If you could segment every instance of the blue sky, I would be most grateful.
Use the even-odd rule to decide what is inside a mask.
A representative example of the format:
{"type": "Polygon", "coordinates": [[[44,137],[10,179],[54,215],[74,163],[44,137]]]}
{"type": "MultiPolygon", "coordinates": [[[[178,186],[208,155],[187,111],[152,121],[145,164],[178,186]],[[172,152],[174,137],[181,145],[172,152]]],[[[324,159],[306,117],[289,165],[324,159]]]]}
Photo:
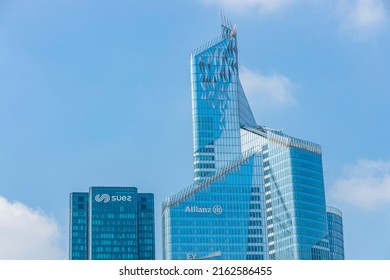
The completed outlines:
{"type": "Polygon", "coordinates": [[[389,111],[390,97],[390,6],[387,0],[224,0],[148,1],[2,0],[0,4],[0,231],[1,259],[37,259],[67,258],[68,232],[68,198],[71,191],[86,191],[93,185],[137,186],[141,192],[155,192],[156,217],[157,257],[161,257],[161,231],[160,210],[162,200],[192,183],[192,129],[189,55],[191,51],[219,34],[221,9],[238,27],[240,77],[258,124],[284,129],[285,133],[322,144],[327,203],[343,210],[346,254],[347,259],[390,259],[390,150],[388,146],[390,135],[389,111]]]}

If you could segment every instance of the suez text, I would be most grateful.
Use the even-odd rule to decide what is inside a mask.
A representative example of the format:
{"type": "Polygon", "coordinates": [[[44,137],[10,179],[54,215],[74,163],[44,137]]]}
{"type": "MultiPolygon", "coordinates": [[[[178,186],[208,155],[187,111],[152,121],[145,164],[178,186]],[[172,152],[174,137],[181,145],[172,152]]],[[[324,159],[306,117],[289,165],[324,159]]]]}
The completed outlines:
{"type": "Polygon", "coordinates": [[[111,196],[111,201],[132,201],[132,196],[111,196]]]}

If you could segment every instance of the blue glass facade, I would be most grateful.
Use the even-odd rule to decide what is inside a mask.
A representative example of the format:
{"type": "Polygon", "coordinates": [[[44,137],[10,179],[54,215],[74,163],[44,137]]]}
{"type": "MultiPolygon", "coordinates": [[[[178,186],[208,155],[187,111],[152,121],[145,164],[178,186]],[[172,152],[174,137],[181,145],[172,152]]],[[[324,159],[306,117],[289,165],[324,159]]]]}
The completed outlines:
{"type": "Polygon", "coordinates": [[[70,222],[69,250],[69,258],[75,260],[83,260],[88,259],[88,220],[88,193],[70,193],[70,212],[69,216],[70,222]]]}
{"type": "Polygon", "coordinates": [[[163,211],[164,243],[164,259],[204,259],[208,258],[217,259],[266,259],[267,240],[265,223],[264,194],[261,184],[263,178],[260,167],[262,162],[261,154],[246,156],[228,166],[214,176],[200,183],[195,183],[176,196],[172,197],[167,201],[163,211]]]}
{"type": "Polygon", "coordinates": [[[194,183],[177,194],[165,200],[162,207],[163,221],[163,259],[329,259],[330,255],[322,163],[321,147],[314,143],[289,136],[280,131],[257,125],[240,82],[238,68],[237,35],[236,28],[228,20],[223,19],[221,35],[195,50],[191,55],[191,78],[194,150],[194,183]]]}
{"type": "Polygon", "coordinates": [[[243,122],[249,124],[255,124],[254,119],[242,90],[238,75],[237,37],[235,28],[226,19],[222,27],[222,34],[209,43],[195,50],[191,55],[191,77],[193,120],[194,158],[194,175],[195,183],[211,176],[241,155],[240,126],[243,122]]]}
{"type": "Polygon", "coordinates": [[[128,259],[132,260],[139,259],[155,259],[154,232],[154,198],[153,194],[144,194],[138,193],[136,188],[132,187],[91,187],[88,193],[71,193],[70,200],[70,259],[113,260],[128,259]]]}
{"type": "Polygon", "coordinates": [[[338,208],[327,206],[327,215],[328,225],[329,237],[330,259],[335,260],[345,260],[344,249],[343,225],[342,213],[338,208]]]}
{"type": "Polygon", "coordinates": [[[154,223],[155,225],[154,216],[154,195],[149,193],[138,193],[138,259],[143,260],[151,260],[155,259],[155,230],[154,223]]]}
{"type": "Polygon", "coordinates": [[[265,171],[265,187],[267,206],[267,220],[269,244],[269,253],[270,259],[318,259],[322,260],[329,259],[329,249],[326,210],[321,152],[320,146],[310,142],[297,139],[276,131],[267,131],[268,142],[264,150],[265,155],[264,166],[268,168],[265,171]]]}

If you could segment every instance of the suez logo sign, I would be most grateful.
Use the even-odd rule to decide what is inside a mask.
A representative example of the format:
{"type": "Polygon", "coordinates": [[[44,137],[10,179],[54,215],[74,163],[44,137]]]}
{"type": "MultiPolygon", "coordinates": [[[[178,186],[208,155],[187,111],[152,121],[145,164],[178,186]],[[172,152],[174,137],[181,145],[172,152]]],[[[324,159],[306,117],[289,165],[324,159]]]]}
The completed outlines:
{"type": "Polygon", "coordinates": [[[191,206],[187,206],[185,209],[185,213],[206,213],[204,214],[210,213],[210,214],[212,213],[216,215],[218,215],[222,214],[223,210],[221,206],[217,205],[216,205],[212,207],[205,207],[191,206]]]}
{"type": "Polygon", "coordinates": [[[132,196],[128,196],[122,195],[123,196],[117,195],[113,195],[111,196],[107,194],[101,194],[103,195],[97,194],[95,197],[95,201],[98,202],[100,202],[107,203],[111,201],[113,202],[117,201],[118,203],[119,201],[126,202],[131,202],[132,200],[132,196]]]}

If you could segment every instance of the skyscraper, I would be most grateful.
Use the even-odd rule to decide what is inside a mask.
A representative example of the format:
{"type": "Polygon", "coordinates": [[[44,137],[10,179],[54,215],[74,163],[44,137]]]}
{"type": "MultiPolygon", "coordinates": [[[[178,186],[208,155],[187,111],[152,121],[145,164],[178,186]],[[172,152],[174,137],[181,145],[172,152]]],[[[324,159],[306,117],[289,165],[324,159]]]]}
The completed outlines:
{"type": "Polygon", "coordinates": [[[141,259],[155,259],[154,207],[154,198],[153,194],[147,193],[138,193],[137,188],[131,187],[91,187],[88,193],[83,193],[75,192],[70,194],[70,212],[69,217],[70,223],[69,233],[70,237],[69,248],[69,258],[74,260],[87,259],[95,260],[114,259],[128,259],[132,260],[141,259]]]}
{"type": "Polygon", "coordinates": [[[269,244],[269,259],[329,259],[329,248],[326,209],[321,152],[320,146],[316,144],[289,136],[278,131],[266,130],[267,144],[263,146],[264,162],[264,174],[268,240],[269,244]]]}
{"type": "Polygon", "coordinates": [[[191,80],[194,147],[194,183],[177,194],[167,199],[163,204],[163,259],[330,259],[328,231],[323,176],[321,147],[317,144],[289,136],[280,131],[257,125],[239,79],[236,27],[223,17],[221,35],[195,50],[191,55],[191,80]]]}

